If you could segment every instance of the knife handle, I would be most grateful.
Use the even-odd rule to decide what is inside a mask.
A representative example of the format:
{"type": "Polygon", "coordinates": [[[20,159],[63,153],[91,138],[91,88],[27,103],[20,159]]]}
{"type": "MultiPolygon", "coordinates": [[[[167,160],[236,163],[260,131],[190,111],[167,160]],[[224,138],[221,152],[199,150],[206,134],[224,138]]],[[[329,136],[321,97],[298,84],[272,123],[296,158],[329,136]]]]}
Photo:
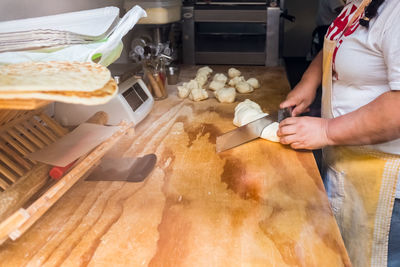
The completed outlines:
{"type": "Polygon", "coordinates": [[[52,179],[57,180],[58,180],[74,165],[77,160],[76,160],[63,167],[57,166],[55,166],[50,170],[49,175],[52,179]]]}
{"type": "Polygon", "coordinates": [[[279,109],[278,114],[278,123],[279,123],[285,119],[289,117],[292,117],[292,107],[285,107],[287,108],[279,109]]]}

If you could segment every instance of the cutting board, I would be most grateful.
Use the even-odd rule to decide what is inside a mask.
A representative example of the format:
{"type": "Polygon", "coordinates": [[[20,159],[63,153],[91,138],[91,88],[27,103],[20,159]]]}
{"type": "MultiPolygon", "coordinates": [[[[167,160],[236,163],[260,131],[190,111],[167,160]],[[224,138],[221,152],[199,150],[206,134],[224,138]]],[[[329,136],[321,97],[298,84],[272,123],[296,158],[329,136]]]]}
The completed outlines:
{"type": "MultiPolygon", "coordinates": [[[[175,86],[171,86],[168,99],[156,102],[152,112],[135,130],[135,135],[127,136],[111,153],[134,157],[154,152],[159,160],[152,173],[141,183],[105,182],[88,182],[82,181],[69,191],[34,227],[15,243],[8,242],[0,250],[1,266],[32,264],[47,266],[59,265],[68,266],[86,265],[91,266],[305,266],[351,266],[332,212],[312,153],[295,151],[286,146],[264,140],[257,140],[219,154],[215,153],[215,140],[217,135],[235,128],[232,122],[235,104],[220,104],[213,97],[199,103],[178,99],[175,86]]],[[[238,102],[248,98],[260,104],[265,112],[276,109],[290,89],[283,68],[248,67],[238,67],[246,78],[255,77],[260,80],[262,87],[251,94],[238,95],[238,102]]],[[[181,80],[191,80],[199,67],[187,66],[181,70],[181,80]]],[[[227,72],[227,66],[212,67],[219,72],[227,72]]]]}

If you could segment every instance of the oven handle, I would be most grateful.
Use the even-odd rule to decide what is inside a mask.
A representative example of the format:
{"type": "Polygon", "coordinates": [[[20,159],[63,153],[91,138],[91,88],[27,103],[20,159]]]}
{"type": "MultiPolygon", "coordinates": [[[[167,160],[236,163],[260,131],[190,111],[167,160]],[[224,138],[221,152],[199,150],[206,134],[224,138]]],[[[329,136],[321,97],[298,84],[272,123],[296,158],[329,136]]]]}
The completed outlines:
{"type": "Polygon", "coordinates": [[[288,14],[288,11],[289,10],[286,9],[282,10],[282,11],[280,16],[292,22],[295,22],[296,18],[295,16],[288,14]]]}

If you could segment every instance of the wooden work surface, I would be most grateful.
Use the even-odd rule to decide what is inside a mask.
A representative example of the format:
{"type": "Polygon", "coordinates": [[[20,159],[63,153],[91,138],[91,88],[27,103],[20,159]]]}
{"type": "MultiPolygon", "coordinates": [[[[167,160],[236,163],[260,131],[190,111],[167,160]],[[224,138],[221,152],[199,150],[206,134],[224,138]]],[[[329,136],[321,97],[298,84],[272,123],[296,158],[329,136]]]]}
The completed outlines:
{"type": "MultiPolygon", "coordinates": [[[[158,158],[156,167],[146,180],[140,183],[80,181],[23,236],[15,242],[7,241],[0,249],[0,266],[150,266],[350,266],[349,260],[328,202],[316,164],[311,152],[297,152],[280,144],[262,140],[258,140],[219,154],[215,153],[215,140],[217,135],[235,128],[232,123],[234,108],[237,104],[220,104],[213,98],[198,103],[179,99],[176,94],[176,87],[171,86],[168,99],[156,102],[153,111],[137,128],[134,136],[128,136],[115,147],[109,156],[114,156],[125,151],[127,156],[141,156],[148,153],[155,153],[158,158]]],[[[251,94],[238,95],[237,100],[252,99],[259,103],[266,112],[276,109],[290,89],[283,68],[239,67],[246,78],[255,77],[260,80],[262,87],[251,94]]],[[[198,67],[190,66],[181,70],[181,81],[193,78],[198,67]]],[[[218,66],[215,70],[226,73],[228,67],[218,66]]]]}

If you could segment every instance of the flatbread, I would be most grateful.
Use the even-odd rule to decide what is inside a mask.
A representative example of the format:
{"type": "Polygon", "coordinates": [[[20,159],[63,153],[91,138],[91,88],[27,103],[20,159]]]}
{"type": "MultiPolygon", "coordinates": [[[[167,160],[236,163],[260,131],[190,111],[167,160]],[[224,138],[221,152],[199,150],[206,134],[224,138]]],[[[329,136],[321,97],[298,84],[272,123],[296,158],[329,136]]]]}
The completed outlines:
{"type": "Polygon", "coordinates": [[[0,66],[0,91],[87,91],[94,91],[103,88],[111,78],[110,71],[105,67],[101,65],[89,62],[49,61],[51,62],[29,62],[0,66]]]}
{"type": "Polygon", "coordinates": [[[0,99],[35,99],[52,101],[56,101],[68,103],[78,104],[93,105],[103,104],[107,102],[113,98],[117,94],[118,90],[118,86],[114,79],[110,79],[106,85],[102,88],[91,92],[63,91],[4,91],[0,91],[0,99]]]}

